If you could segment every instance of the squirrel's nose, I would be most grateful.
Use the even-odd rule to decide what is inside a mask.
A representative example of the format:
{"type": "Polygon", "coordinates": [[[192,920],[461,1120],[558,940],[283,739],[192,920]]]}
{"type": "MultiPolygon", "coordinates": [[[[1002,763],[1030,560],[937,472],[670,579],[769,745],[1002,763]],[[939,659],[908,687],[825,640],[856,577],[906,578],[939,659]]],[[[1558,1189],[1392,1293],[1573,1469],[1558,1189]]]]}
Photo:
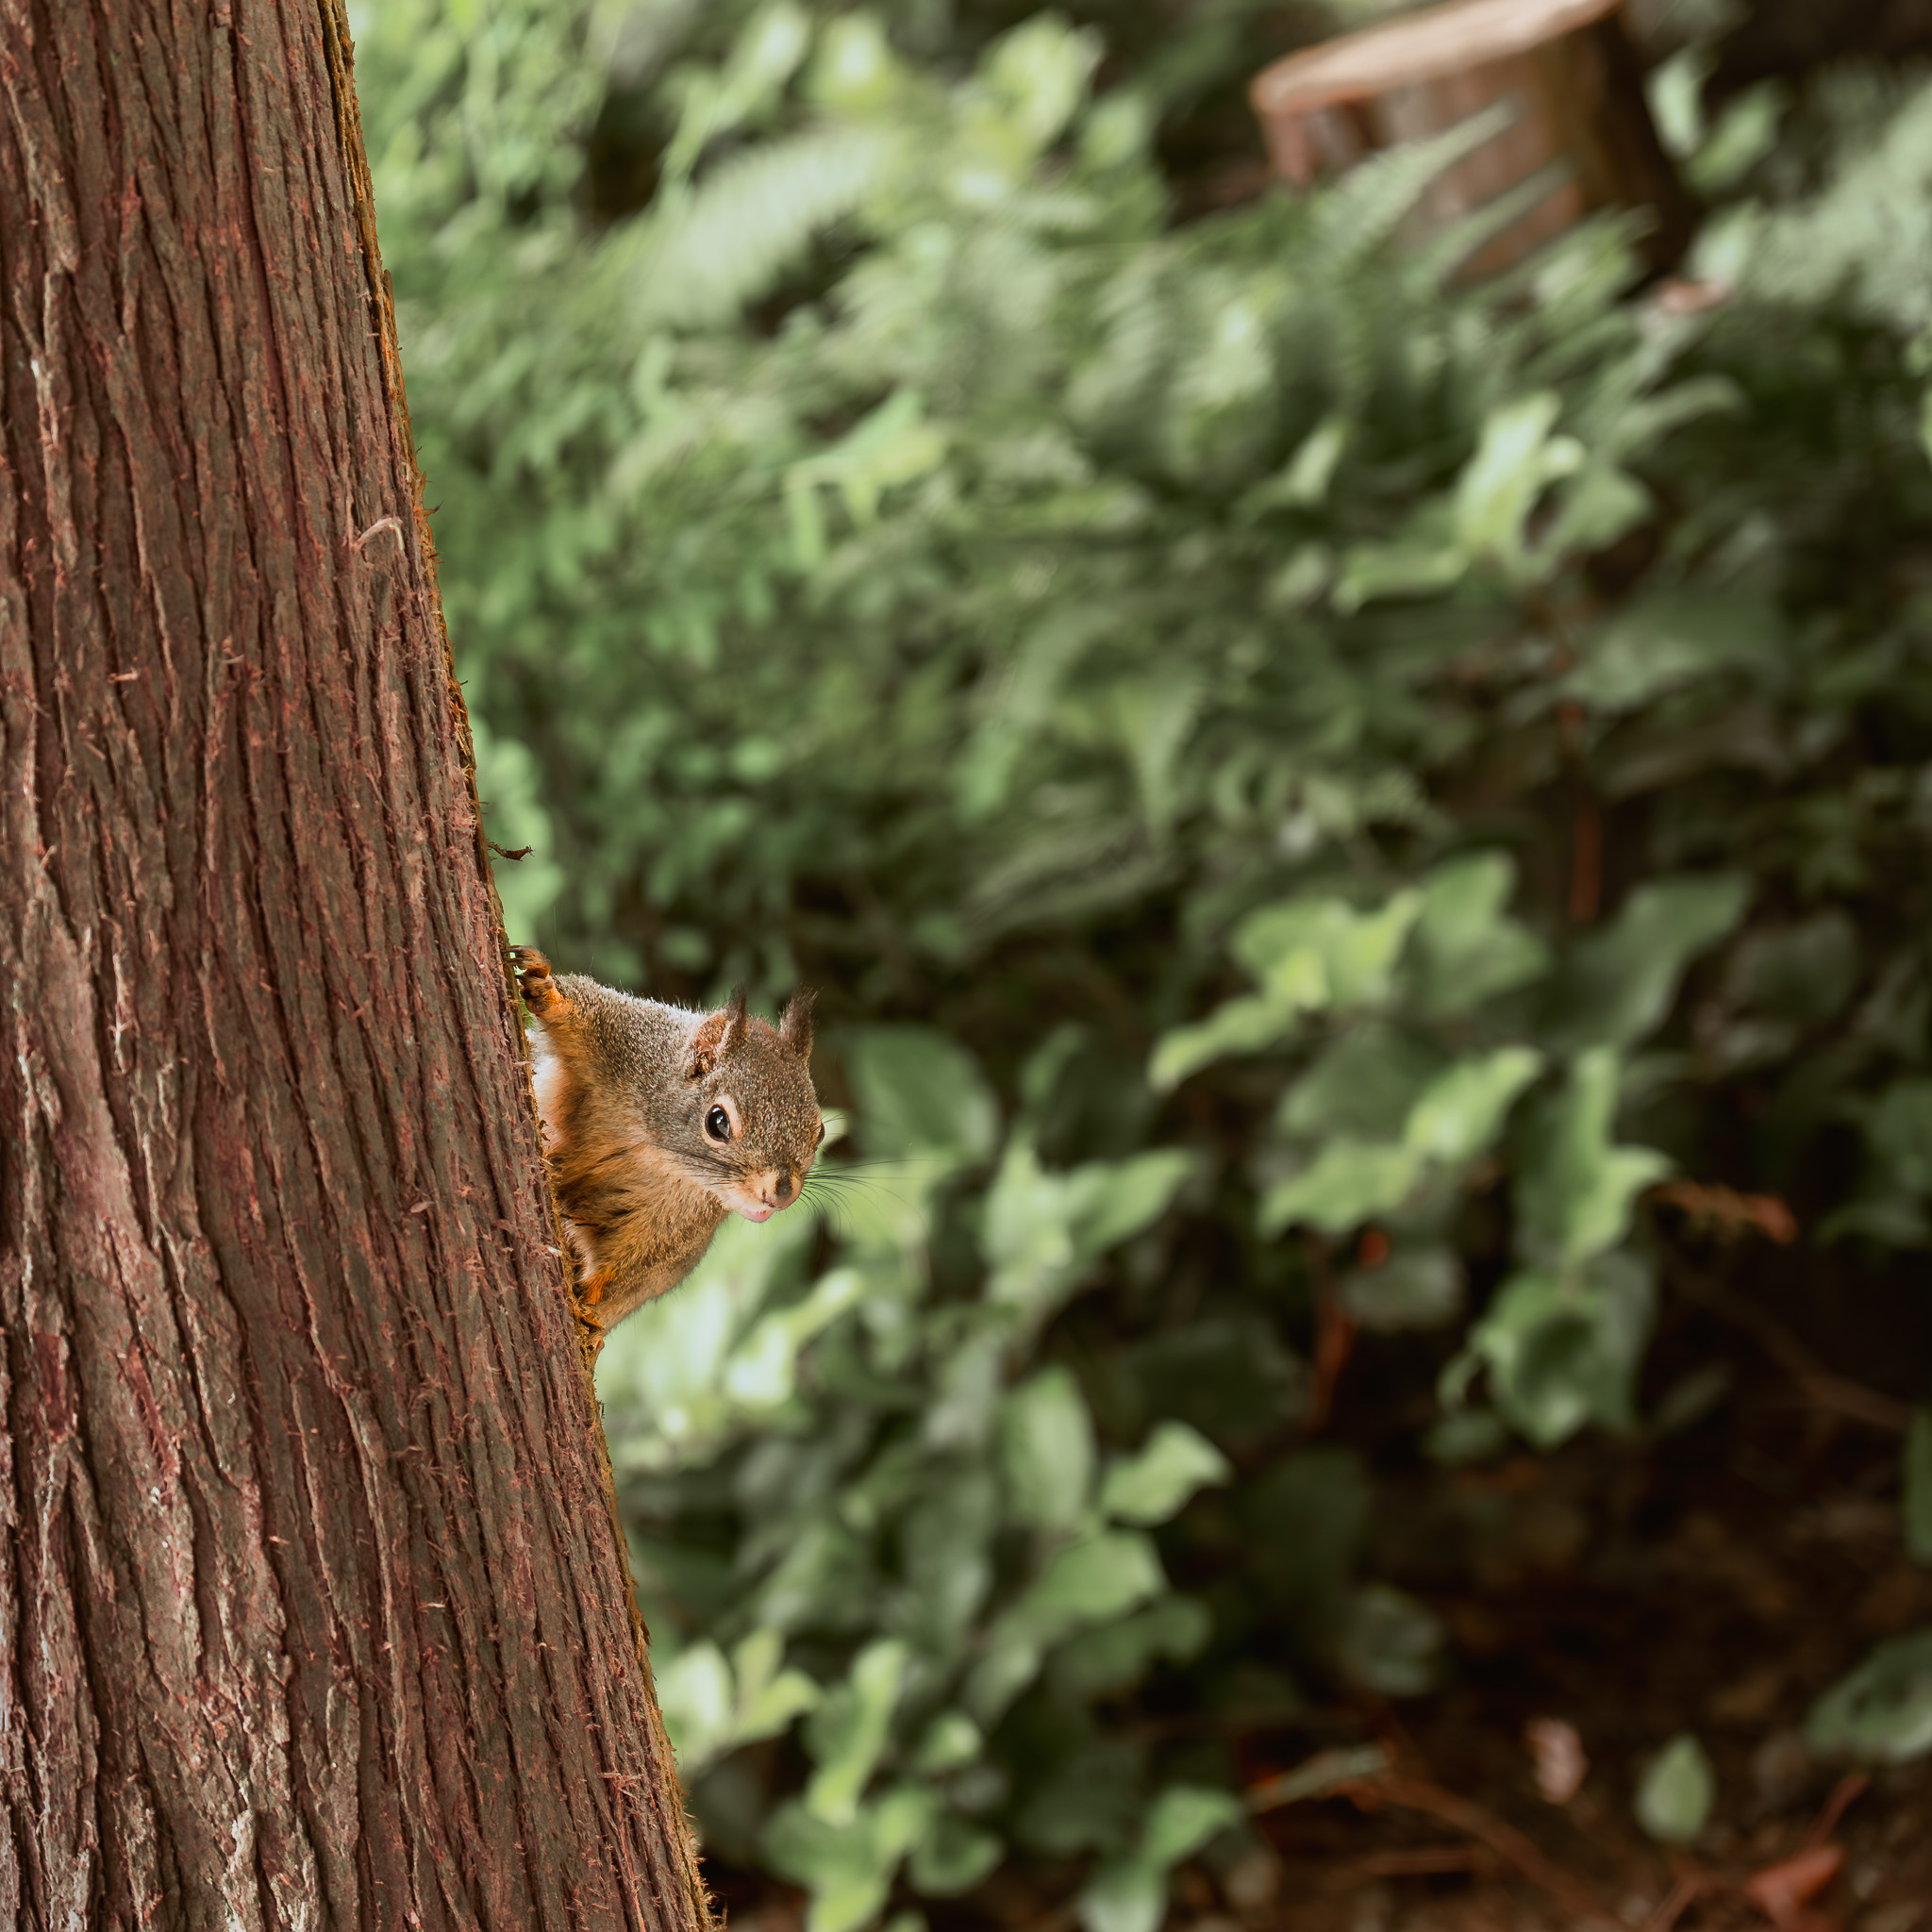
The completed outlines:
{"type": "Polygon", "coordinates": [[[787,1205],[795,1188],[795,1183],[791,1175],[781,1172],[774,1176],[773,1183],[773,1191],[776,1206],[781,1208],[787,1205]]]}

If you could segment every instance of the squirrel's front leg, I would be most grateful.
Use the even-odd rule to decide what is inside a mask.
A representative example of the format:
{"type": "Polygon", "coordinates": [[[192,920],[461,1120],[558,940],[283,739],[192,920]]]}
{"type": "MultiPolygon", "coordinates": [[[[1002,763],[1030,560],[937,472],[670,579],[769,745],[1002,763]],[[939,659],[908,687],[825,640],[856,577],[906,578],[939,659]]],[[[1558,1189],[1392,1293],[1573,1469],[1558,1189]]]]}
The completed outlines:
{"type": "MultiPolygon", "coordinates": [[[[601,1302],[610,1272],[594,1263],[589,1242],[572,1216],[575,1188],[568,1124],[577,1112],[584,1084],[581,1043],[577,1037],[576,1009],[554,982],[548,958],[535,947],[517,945],[509,948],[522,995],[540,1030],[533,1078],[539,1114],[569,1245],[576,1257],[578,1314],[601,1302]]],[[[605,1329],[610,1324],[608,1316],[601,1318],[605,1329]]]]}
{"type": "Polygon", "coordinates": [[[657,1299],[679,1284],[702,1259],[725,1212],[707,1196],[679,1204],[680,1211],[660,1201],[656,1213],[629,1215],[607,1228],[597,1242],[595,1266],[583,1282],[580,1298],[601,1326],[608,1329],[646,1302],[657,1299]]]}
{"type": "Polygon", "coordinates": [[[555,984],[547,958],[535,947],[514,945],[509,948],[524,1000],[534,1016],[544,1023],[555,1023],[567,1018],[573,1009],[555,984]]]}

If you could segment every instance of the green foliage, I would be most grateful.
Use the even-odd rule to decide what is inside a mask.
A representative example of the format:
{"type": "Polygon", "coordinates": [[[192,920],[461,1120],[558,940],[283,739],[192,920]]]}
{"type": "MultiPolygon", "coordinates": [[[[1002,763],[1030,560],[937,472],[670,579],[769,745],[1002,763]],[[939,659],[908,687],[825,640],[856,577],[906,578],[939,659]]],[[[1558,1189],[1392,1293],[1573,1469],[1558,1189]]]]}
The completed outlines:
{"type": "Polygon", "coordinates": [[[1681,1845],[1693,1841],[1704,1829],[1715,1799],[1715,1776],[1707,1756],[1696,1737],[1687,1732],[1674,1739],[1650,1763],[1640,1781],[1635,1807],[1640,1824],[1653,1838],[1667,1844],[1681,1845]]]}
{"type": "MultiPolygon", "coordinates": [[[[1101,37],[1044,14],[982,44],[941,9],[397,0],[363,30],[358,77],[452,630],[468,682],[491,838],[533,856],[500,872],[514,933],[605,977],[694,1000],[743,978],[769,1004],[804,977],[824,989],[820,1080],[841,1119],[808,1215],[727,1228],[694,1278],[615,1333],[599,1376],[675,1741],[709,1843],[808,1888],[811,1932],[855,1932],[904,1896],[955,1896],[1008,1856],[1085,1860],[1077,1908],[1089,1932],[1152,1932],[1172,1870],[1239,1816],[1229,1757],[1140,1721],[1145,1697],[1290,1714],[1329,1684],[1413,1697],[1440,1680],[1447,1639],[1426,1607],[1371,1574],[1374,1470],[1353,1450],[1302,1441],[1312,1315],[1324,1297],[1438,1376],[1441,1460],[1641,1425],[1659,1258],[1644,1191],[1671,1172],[1777,1192],[1849,1263],[1932,1244],[1932,907],[1919,857],[1932,822],[1932,627],[1922,539],[1932,507],[1914,343],[1932,319],[1916,233],[1932,95],[1892,92],[1804,177],[1764,97],[1706,132],[1682,84],[1671,124],[1723,207],[1693,264],[1732,294],[1704,307],[1642,291],[1627,224],[1591,223],[1486,291],[1447,282],[1473,233],[1406,243],[1403,220],[1431,175],[1484,127],[1376,159],[1332,188],[1172,225],[1152,140],[1241,42],[1204,25],[1096,95],[1101,37]]],[[[1818,1707],[1814,1741],[1881,1756],[1921,1747],[1919,1653],[1890,1646],[1818,1707]]],[[[1694,1834],[1696,1746],[1680,1740],[1645,1782],[1652,1830],[1694,1834]]],[[[1925,1446],[1914,1435],[1907,1519],[1924,1545],[1925,1446]]]]}
{"type": "Polygon", "coordinates": [[[1932,1751],[1932,1627],[1882,1641],[1852,1674],[1826,1691],[1812,1708],[1806,1728],[1807,1743],[1821,1754],[1842,1755],[1882,1764],[1905,1762],[1932,1751]]]}

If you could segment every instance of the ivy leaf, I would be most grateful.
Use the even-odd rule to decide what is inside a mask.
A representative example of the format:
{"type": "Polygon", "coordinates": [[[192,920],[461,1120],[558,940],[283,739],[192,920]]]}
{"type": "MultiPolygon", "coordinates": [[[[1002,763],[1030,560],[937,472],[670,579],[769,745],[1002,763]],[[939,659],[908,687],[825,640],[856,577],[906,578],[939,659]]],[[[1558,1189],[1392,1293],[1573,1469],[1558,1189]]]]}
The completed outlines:
{"type": "Polygon", "coordinates": [[[1565,1088],[1537,1109],[1525,1132],[1515,1197],[1519,1217],[1519,1247],[1530,1258],[1563,1271],[1618,1245],[1628,1230],[1635,1195],[1670,1169],[1668,1158],[1652,1149],[1614,1146],[1610,1138],[1620,1077],[1616,1057],[1608,1047],[1590,1049],[1576,1060],[1565,1088]]]}
{"type": "Polygon", "coordinates": [[[1157,1091],[1167,1092],[1194,1072],[1218,1060],[1267,1052],[1291,1037],[1301,1014],[1298,1007],[1265,995],[1243,995],[1221,1004],[1207,1019],[1168,1031],[1158,1040],[1148,1065],[1148,1082],[1157,1091]]]}
{"type": "Polygon", "coordinates": [[[1842,1755],[1880,1764],[1903,1764],[1932,1751],[1932,1625],[1879,1643],[1857,1668],[1826,1691],[1813,1707],[1806,1724],[1806,1741],[1821,1755],[1842,1755]]]}
{"type": "Polygon", "coordinates": [[[1542,1038],[1553,1053],[1577,1053],[1595,1046],[1624,1046],[1643,1038],[1665,1017],[1686,963],[1732,930],[1748,903],[1751,889],[1746,878],[1729,873],[1657,881],[1633,891],[1613,924],[1576,948],[1557,979],[1542,1038]]]}
{"type": "Polygon", "coordinates": [[[761,1847],[774,1871],[807,1887],[810,1894],[806,1919],[808,1932],[856,1932],[879,1913],[899,1863],[923,1841],[933,1824],[940,1800],[929,1789],[900,1786],[841,1824],[829,1823],[794,1799],[779,1807],[762,1835],[761,1847]]]}
{"type": "Polygon", "coordinates": [[[1440,1328],[1454,1319],[1463,1307],[1463,1273],[1455,1254],[1450,1248],[1399,1246],[1376,1266],[1351,1271],[1340,1284],[1339,1298],[1343,1310],[1360,1326],[1378,1333],[1440,1328]]]}
{"type": "Polygon", "coordinates": [[[1469,1334],[1464,1355],[1445,1372],[1445,1389],[1453,1395],[1474,1366],[1487,1366],[1492,1398],[1506,1419],[1539,1447],[1554,1447],[1591,1421],[1618,1429],[1634,1426],[1634,1381],[1653,1315],[1656,1293],[1648,1271],[1635,1256],[1603,1256],[1587,1270],[1562,1276],[1543,1272],[1524,1272],[1507,1279],[1469,1334]]]}
{"type": "Polygon", "coordinates": [[[1439,867],[1428,879],[1407,962],[1414,979],[1421,1011],[1430,1017],[1453,1017],[1538,978],[1548,970],[1551,955],[1547,947],[1504,911],[1514,887],[1515,864],[1507,855],[1490,852],[1466,855],[1439,867]]]}
{"type": "Polygon", "coordinates": [[[1378,1019],[1370,1019],[1346,1028],[1287,1090],[1276,1118],[1282,1132],[1307,1138],[1344,1134],[1369,1141],[1399,1140],[1415,1102],[1449,1062],[1436,1043],[1378,1019]]]}
{"type": "Polygon", "coordinates": [[[1634,1807],[1640,1824],[1648,1835],[1665,1844],[1685,1845],[1695,1840],[1707,1824],[1715,1798],[1715,1776],[1706,1753],[1694,1735],[1687,1732],[1675,1737],[1649,1765],[1640,1784],[1634,1807]]]}
{"type": "Polygon", "coordinates": [[[1118,1162],[1091,1162],[1059,1173],[1044,1169],[1024,1135],[1014,1134],[986,1198],[981,1242],[991,1272],[987,1290],[990,1302],[1014,1309],[1029,1326],[1044,1319],[1072,1292],[1107,1252],[1158,1220],[1196,1167],[1193,1154],[1180,1149],[1153,1150],[1118,1162]]]}
{"type": "Polygon", "coordinates": [[[682,1775],[688,1779],[730,1741],[733,1692],[730,1668],[717,1645],[706,1639],[691,1644],[657,1674],[659,1708],[682,1775]]]}
{"type": "Polygon", "coordinates": [[[1492,1144],[1514,1100],[1536,1076],[1543,1061],[1534,1049],[1517,1046],[1460,1061],[1440,1075],[1416,1101],[1405,1126],[1404,1143],[1423,1158],[1458,1166],[1474,1159],[1492,1144]]]}
{"type": "Polygon", "coordinates": [[[1767,601],[1728,589],[1721,594],[1677,589],[1639,598],[1619,609],[1585,640],[1581,664],[1563,681],[1564,693],[1604,712],[1620,713],[1635,709],[1677,688],[1738,666],[1773,660],[1787,645],[1786,626],[1767,601]]]}
{"type": "Polygon", "coordinates": [[[1001,1431],[1004,1467],[1012,1511],[1017,1520],[1037,1528],[1072,1528],[1086,1507],[1095,1459],[1093,1431],[1087,1406],[1072,1374],[1063,1367],[1047,1368],[1012,1391],[1003,1404],[1001,1431]]]}
{"type": "Polygon", "coordinates": [[[748,1634],[734,1649],[733,1660],[736,1682],[736,1710],[732,1735],[733,1744],[754,1741],[780,1733],[797,1717],[815,1708],[823,1695],[820,1686],[801,1670],[780,1668],[784,1644],[781,1632],[763,1626],[748,1634]]]}
{"type": "Polygon", "coordinates": [[[1115,1463],[1108,1472],[1101,1494],[1101,1509],[1106,1516],[1142,1526],[1151,1526],[1170,1520],[1200,1487],[1227,1483],[1233,1472],[1230,1463],[1207,1439],[1184,1423],[1171,1420],[1159,1423],[1139,1454],[1115,1463]]]}
{"type": "Polygon", "coordinates": [[[1120,1616],[1164,1591],[1168,1584],[1151,1541],[1138,1530],[1109,1530],[1075,1542],[1058,1552],[1011,1611],[1012,1625],[1039,1643],[1049,1643],[1078,1628],[1120,1616]]]}
{"type": "Polygon", "coordinates": [[[895,1639],[881,1639],[866,1646],[856,1657],[846,1682],[825,1697],[807,1728],[807,1739],[818,1767],[805,1793],[805,1806],[811,1815],[833,1826],[849,1824],[858,1814],[858,1799],[884,1749],[910,1657],[906,1645],[895,1639]]]}
{"type": "Polygon", "coordinates": [[[933,1154],[961,1163],[981,1161],[991,1154],[999,1132],[998,1106],[976,1064],[964,1050],[937,1030],[909,1026],[874,1026],[856,1031],[844,1041],[844,1057],[858,1104],[859,1124],[869,1151],[889,1156],[933,1154]]]}
{"type": "Polygon", "coordinates": [[[1291,1008],[1347,1008],[1379,1002],[1389,995],[1395,963],[1423,907],[1423,894],[1406,888],[1374,910],[1362,911],[1336,899],[1299,899],[1261,909],[1248,916],[1235,932],[1234,954],[1274,1000],[1291,1008]]]}
{"type": "Polygon", "coordinates": [[[928,1834],[913,1852],[908,1873],[914,1890],[926,1896],[956,1897],[973,1890],[1000,1861],[1006,1850],[1001,1839],[947,1811],[939,1816],[928,1834]]]}
{"type": "Polygon", "coordinates": [[[1174,1865],[1196,1852],[1221,1831],[1236,1824],[1244,1815],[1239,1800],[1231,1793],[1200,1787],[1172,1786],[1160,1792],[1148,1815],[1139,1846],[1129,1856],[1104,1863],[1078,1897],[1077,1907],[1085,1932],[1157,1932],[1165,1912],[1168,1875],[1174,1865]]]}
{"type": "Polygon", "coordinates": [[[1391,1213],[1402,1206],[1423,1174],[1424,1158],[1407,1145],[1379,1145],[1341,1138],[1326,1144],[1307,1170],[1268,1189],[1260,1205],[1257,1224],[1262,1235],[1272,1235],[1299,1223],[1331,1234],[1341,1234],[1371,1219],[1391,1213]]]}

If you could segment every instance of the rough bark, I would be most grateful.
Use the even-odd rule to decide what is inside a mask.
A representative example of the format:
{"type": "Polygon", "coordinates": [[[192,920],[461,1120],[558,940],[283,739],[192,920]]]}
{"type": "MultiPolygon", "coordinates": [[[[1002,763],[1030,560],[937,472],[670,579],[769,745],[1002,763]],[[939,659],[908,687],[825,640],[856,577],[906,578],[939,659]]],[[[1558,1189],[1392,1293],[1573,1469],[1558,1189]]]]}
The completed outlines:
{"type": "Polygon", "coordinates": [[[706,1913],[642,1657],[587,1378],[561,1274],[394,362],[339,0],[163,6],[138,0],[0,0],[0,1925],[701,1927],[706,1913]]]}
{"type": "Polygon", "coordinates": [[[1650,121],[1641,67],[1622,24],[1620,0],[1453,0],[1293,54],[1258,75],[1250,90],[1278,175],[1303,186],[1323,171],[1345,169],[1367,153],[1441,132],[1500,102],[1511,104],[1513,122],[1435,178],[1417,206],[1414,226],[1435,234],[1517,193],[1532,197],[1460,267],[1467,278],[1507,269],[1595,208],[1647,207],[1654,222],[1643,244],[1654,268],[1670,267],[1688,244],[1692,210],[1650,121]]]}

